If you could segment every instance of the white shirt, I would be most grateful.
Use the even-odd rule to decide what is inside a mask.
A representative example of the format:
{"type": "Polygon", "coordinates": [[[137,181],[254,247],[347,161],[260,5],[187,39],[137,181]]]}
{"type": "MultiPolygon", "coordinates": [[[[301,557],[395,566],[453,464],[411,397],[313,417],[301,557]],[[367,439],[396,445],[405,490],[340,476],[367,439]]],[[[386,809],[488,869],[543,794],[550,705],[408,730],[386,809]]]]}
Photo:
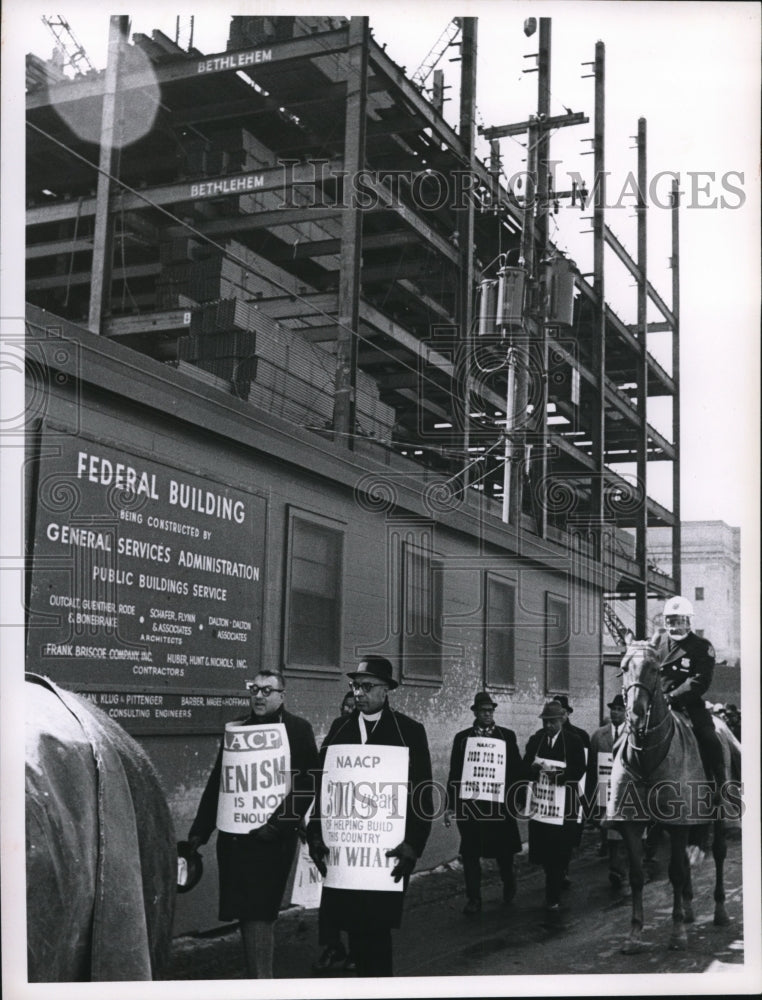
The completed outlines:
{"type": "Polygon", "coordinates": [[[376,723],[380,718],[383,710],[381,709],[375,713],[366,715],[361,712],[359,715],[359,725],[362,745],[363,744],[367,743],[368,735],[368,729],[365,723],[371,723],[370,729],[371,733],[376,723]]]}
{"type": "Polygon", "coordinates": [[[552,750],[554,748],[556,740],[560,734],[560,731],[554,734],[546,737],[552,750]]]}

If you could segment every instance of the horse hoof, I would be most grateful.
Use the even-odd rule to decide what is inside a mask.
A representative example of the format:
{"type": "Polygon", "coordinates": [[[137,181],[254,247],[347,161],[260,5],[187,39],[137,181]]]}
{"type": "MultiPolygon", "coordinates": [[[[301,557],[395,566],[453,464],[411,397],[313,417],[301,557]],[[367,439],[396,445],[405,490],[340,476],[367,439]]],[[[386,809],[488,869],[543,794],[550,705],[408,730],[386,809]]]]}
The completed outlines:
{"type": "Polygon", "coordinates": [[[715,926],[728,926],[731,922],[729,917],[727,913],[724,908],[721,910],[716,910],[715,913],[713,922],[715,926]]]}
{"type": "Polygon", "coordinates": [[[669,946],[669,950],[674,951],[682,951],[686,949],[687,945],[687,941],[685,937],[674,937],[674,936],[670,939],[669,946]]]}

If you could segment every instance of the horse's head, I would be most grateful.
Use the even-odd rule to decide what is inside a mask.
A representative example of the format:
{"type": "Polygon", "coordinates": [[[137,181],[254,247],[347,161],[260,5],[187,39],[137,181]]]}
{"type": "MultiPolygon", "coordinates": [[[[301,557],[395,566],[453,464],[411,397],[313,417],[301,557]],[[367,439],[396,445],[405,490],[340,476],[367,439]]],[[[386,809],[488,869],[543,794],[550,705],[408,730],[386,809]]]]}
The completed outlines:
{"type": "Polygon", "coordinates": [[[657,690],[661,690],[658,654],[649,641],[634,641],[628,646],[620,666],[626,714],[631,731],[636,735],[641,734],[647,729],[652,706],[657,690]]]}

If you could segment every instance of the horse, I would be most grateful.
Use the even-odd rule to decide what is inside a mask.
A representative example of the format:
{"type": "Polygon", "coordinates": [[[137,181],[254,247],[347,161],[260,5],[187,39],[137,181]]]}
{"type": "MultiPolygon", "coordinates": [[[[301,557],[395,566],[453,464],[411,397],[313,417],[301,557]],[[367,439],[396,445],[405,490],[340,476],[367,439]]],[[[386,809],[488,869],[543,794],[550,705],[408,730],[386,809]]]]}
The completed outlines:
{"type": "Polygon", "coordinates": [[[672,929],[669,948],[683,950],[687,944],[685,924],[693,921],[692,888],[687,849],[690,831],[713,829],[712,852],[715,866],[714,925],[723,926],[730,922],[725,907],[723,869],[727,850],[722,816],[740,815],[740,800],[723,798],[733,794],[732,781],[718,791],[719,800],[706,776],[695,737],[689,722],[669,707],[662,687],[658,656],[653,646],[647,640],[629,644],[621,664],[624,698],[629,731],[613,763],[607,817],[623,837],[629,860],[632,907],[630,935],[621,950],[626,954],[639,953],[647,948],[642,940],[643,916],[642,892],[644,881],[642,858],[642,836],[648,820],[656,820],[669,831],[671,852],[668,872],[673,891],[672,929]]]}
{"type": "Polygon", "coordinates": [[[52,982],[145,980],[159,977],[169,958],[177,881],[176,841],[171,815],[156,774],[144,751],[118,724],[85,698],[64,690],[46,678],[27,673],[25,680],[26,716],[25,806],[27,895],[27,969],[29,982],[52,982]]]}

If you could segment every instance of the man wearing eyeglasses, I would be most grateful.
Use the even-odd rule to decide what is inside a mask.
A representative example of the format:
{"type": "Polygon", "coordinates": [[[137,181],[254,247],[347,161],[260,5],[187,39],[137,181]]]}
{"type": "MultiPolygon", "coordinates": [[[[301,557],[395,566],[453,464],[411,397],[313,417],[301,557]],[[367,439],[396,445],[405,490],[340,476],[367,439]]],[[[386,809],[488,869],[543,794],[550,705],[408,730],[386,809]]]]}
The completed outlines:
{"type": "MultiPolygon", "coordinates": [[[[355,962],[358,976],[393,976],[391,930],[400,927],[405,891],[411,874],[428,838],[433,813],[431,764],[426,731],[420,723],[390,707],[387,693],[398,687],[390,661],[383,657],[369,656],[362,659],[355,671],[348,674],[357,706],[350,716],[335,719],[321,748],[321,775],[332,747],[348,746],[344,759],[350,767],[352,760],[367,762],[371,768],[382,755],[373,753],[372,747],[407,747],[407,773],[398,784],[406,799],[403,840],[381,852],[381,835],[374,845],[374,833],[366,833],[368,855],[397,861],[385,861],[382,871],[373,873],[375,889],[356,885],[352,888],[340,888],[323,885],[320,916],[348,932],[349,948],[355,962]],[[385,890],[385,885],[402,881],[402,890],[385,890]],[[368,747],[358,753],[350,750],[355,745],[368,747]]],[[[310,853],[321,874],[326,878],[330,834],[327,817],[335,812],[334,803],[323,803],[319,779],[314,813],[308,832],[310,853]]],[[[375,791],[383,785],[370,770],[364,787],[375,791]]],[[[360,836],[357,830],[361,823],[350,818],[348,830],[339,837],[360,836]]],[[[346,847],[339,839],[338,851],[346,847]]],[[[365,825],[373,829],[373,819],[365,825]]]]}
{"type": "Polygon", "coordinates": [[[284,706],[285,677],[277,671],[262,670],[246,685],[250,698],[250,712],[245,718],[229,723],[187,839],[193,849],[207,842],[216,827],[219,876],[219,919],[223,921],[239,920],[249,978],[272,978],[273,928],[297,846],[299,825],[313,797],[318,756],[313,730],[307,721],[288,712],[284,706]]]}

